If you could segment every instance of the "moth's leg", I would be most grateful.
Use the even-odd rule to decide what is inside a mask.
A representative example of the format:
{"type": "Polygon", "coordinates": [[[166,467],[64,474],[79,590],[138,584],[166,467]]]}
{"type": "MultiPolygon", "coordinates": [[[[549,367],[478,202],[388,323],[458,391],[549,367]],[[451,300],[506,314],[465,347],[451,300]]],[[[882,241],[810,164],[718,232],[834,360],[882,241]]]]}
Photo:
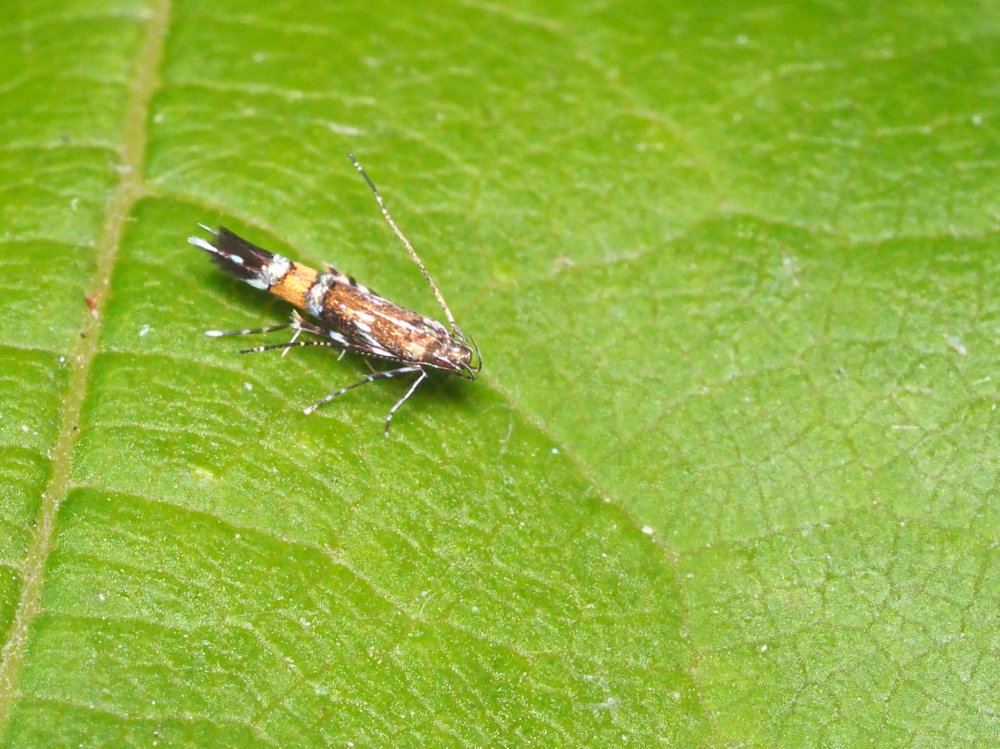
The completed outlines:
{"type": "Polygon", "coordinates": [[[427,377],[427,371],[421,368],[420,375],[416,378],[402,398],[395,403],[389,411],[384,423],[384,437],[388,437],[390,423],[395,413],[410,397],[416,389],[427,377]]]}
{"type": "Polygon", "coordinates": [[[347,352],[349,348],[342,336],[334,337],[330,329],[324,328],[304,320],[297,312],[293,312],[292,319],[292,326],[295,331],[292,341],[296,340],[301,332],[305,332],[318,337],[326,341],[334,340],[331,347],[340,349],[338,357],[338,361],[342,359],[347,352]]]}
{"type": "MultiPolygon", "coordinates": [[[[303,331],[312,332],[309,328],[313,326],[308,325],[298,313],[293,311],[290,324],[294,332],[289,344],[295,344],[303,331]]],[[[281,356],[284,357],[293,346],[289,345],[283,349],[281,356]]]]}
{"type": "Polygon", "coordinates": [[[289,328],[294,326],[294,322],[284,324],[253,329],[231,330],[227,331],[211,330],[205,331],[205,335],[209,337],[237,336],[269,333],[289,328]]]}
{"type": "Polygon", "coordinates": [[[342,388],[326,396],[312,405],[303,410],[306,415],[310,414],[320,407],[349,391],[363,385],[379,379],[386,379],[419,371],[423,373],[423,370],[417,366],[410,365],[396,369],[374,372],[365,376],[358,381],[348,386],[342,388]]]}
{"type": "Polygon", "coordinates": [[[283,349],[288,349],[293,347],[312,346],[317,346],[333,348],[342,348],[335,343],[327,341],[299,341],[293,340],[288,342],[264,345],[241,350],[237,353],[243,354],[258,353],[272,350],[283,349]]]}
{"type": "Polygon", "coordinates": [[[297,340],[302,332],[302,328],[297,326],[293,326],[294,333],[291,339],[282,351],[281,355],[282,357],[286,356],[289,350],[297,344],[297,340]]]}
{"type": "Polygon", "coordinates": [[[296,331],[296,337],[302,330],[326,338],[326,331],[304,319],[298,312],[293,310],[289,322],[283,324],[258,328],[222,331],[218,330],[211,330],[205,331],[205,335],[211,337],[238,336],[244,335],[263,334],[291,328],[296,331]]]}
{"type": "MultiPolygon", "coordinates": [[[[303,319],[297,312],[293,311],[290,321],[285,324],[252,329],[233,330],[227,331],[210,330],[205,332],[206,336],[215,337],[248,335],[259,334],[264,334],[292,328],[294,332],[290,342],[282,344],[263,346],[242,350],[238,353],[257,353],[278,348],[283,348],[282,356],[287,354],[288,349],[297,345],[302,345],[297,340],[303,331],[326,339],[327,335],[325,330],[303,319]]],[[[322,345],[342,349],[340,354],[341,358],[345,352],[340,346],[326,342],[312,342],[307,345],[322,345]]]]}
{"type": "Polygon", "coordinates": [[[328,330],[308,321],[300,315],[298,311],[293,310],[291,316],[291,321],[289,325],[298,332],[306,332],[320,337],[324,339],[328,337],[328,330]]]}

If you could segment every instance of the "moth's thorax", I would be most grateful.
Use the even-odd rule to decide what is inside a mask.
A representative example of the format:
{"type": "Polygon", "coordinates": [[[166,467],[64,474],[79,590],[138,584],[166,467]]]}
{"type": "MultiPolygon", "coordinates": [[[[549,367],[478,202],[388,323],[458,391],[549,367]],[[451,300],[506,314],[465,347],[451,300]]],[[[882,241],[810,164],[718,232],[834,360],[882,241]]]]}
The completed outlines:
{"type": "Polygon", "coordinates": [[[328,272],[319,275],[312,290],[305,295],[311,302],[322,302],[308,309],[329,331],[330,337],[340,343],[363,349],[370,355],[397,360],[418,363],[449,371],[462,371],[469,355],[442,324],[433,319],[399,306],[341,274],[328,272]]]}

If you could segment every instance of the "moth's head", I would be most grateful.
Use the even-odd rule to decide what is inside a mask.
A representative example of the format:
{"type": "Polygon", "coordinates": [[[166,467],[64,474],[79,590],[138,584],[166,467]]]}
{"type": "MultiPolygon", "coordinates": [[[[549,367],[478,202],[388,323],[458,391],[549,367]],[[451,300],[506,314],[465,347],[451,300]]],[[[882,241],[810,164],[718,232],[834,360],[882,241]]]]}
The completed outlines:
{"type": "Polygon", "coordinates": [[[456,327],[449,343],[449,356],[457,366],[451,370],[456,375],[465,379],[474,380],[482,367],[482,357],[477,343],[473,337],[470,341],[462,331],[456,327]]]}

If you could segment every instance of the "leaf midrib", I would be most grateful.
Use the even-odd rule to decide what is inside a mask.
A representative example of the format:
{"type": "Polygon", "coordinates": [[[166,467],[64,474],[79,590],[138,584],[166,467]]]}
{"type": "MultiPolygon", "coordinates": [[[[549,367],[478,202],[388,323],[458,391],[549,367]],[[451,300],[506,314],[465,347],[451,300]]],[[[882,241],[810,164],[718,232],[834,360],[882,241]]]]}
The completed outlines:
{"type": "Polygon", "coordinates": [[[44,568],[52,547],[52,537],[59,508],[69,488],[74,445],[79,434],[78,422],[87,392],[87,385],[98,347],[110,282],[127,219],[135,202],[148,194],[142,178],[147,141],[150,104],[159,79],[171,9],[171,0],[152,0],[146,20],[145,34],[139,49],[131,77],[119,151],[119,180],[107,204],[100,234],[94,246],[96,265],[91,291],[95,312],[84,311],[79,335],[69,354],[70,369],[59,429],[51,454],[51,476],[41,499],[40,508],[21,571],[22,587],[15,614],[0,656],[0,735],[5,727],[17,692],[16,685],[22,664],[30,626],[39,612],[44,568]]]}

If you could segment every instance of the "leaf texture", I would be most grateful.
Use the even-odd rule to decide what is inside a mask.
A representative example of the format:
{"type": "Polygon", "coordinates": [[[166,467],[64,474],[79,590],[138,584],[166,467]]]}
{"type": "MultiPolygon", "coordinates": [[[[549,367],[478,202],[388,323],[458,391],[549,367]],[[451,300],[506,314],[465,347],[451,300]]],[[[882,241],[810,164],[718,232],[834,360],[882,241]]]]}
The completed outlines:
{"type": "Polygon", "coordinates": [[[0,744],[13,747],[54,746],[985,746],[999,742],[1000,610],[997,378],[1000,350],[997,5],[755,2],[734,7],[699,3],[246,3],[191,0],[14,1],[0,7],[5,69],[0,84],[0,253],[6,291],[0,310],[0,634],[0,744]],[[437,381],[417,392],[383,440],[380,421],[407,383],[363,387],[307,417],[300,409],[367,372],[363,362],[316,349],[238,357],[241,340],[204,338],[202,331],[283,323],[284,306],[218,272],[184,241],[198,223],[223,223],[265,247],[317,266],[327,261],[411,308],[436,315],[433,299],[343,154],[352,150],[366,166],[487,361],[479,382],[437,381]]]}

